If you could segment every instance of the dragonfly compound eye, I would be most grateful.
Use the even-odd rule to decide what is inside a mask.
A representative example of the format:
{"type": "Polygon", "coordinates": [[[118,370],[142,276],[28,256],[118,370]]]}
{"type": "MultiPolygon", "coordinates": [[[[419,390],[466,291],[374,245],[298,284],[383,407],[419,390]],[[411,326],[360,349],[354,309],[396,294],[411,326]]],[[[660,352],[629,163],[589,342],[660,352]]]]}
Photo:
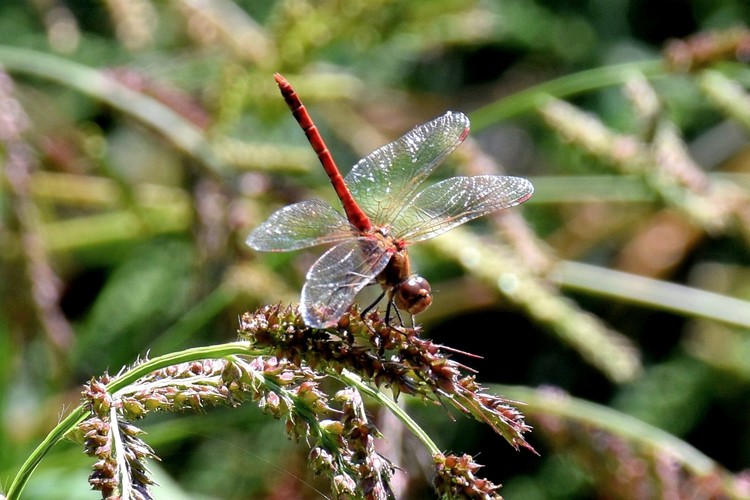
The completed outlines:
{"type": "Polygon", "coordinates": [[[414,275],[399,285],[395,298],[397,307],[402,310],[414,315],[420,313],[429,307],[432,303],[431,288],[427,280],[419,276],[414,275]]]}

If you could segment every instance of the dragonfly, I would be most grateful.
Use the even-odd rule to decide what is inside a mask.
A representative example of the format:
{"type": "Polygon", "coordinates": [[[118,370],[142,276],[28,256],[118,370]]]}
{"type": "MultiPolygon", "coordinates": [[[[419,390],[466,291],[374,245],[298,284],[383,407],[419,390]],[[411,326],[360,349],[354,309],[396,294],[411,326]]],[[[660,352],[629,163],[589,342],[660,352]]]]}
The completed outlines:
{"type": "Polygon", "coordinates": [[[445,158],[463,142],[469,133],[469,120],[463,113],[451,111],[410,131],[397,140],[379,148],[356,163],[344,178],[312,119],[296,92],[285,78],[277,73],[275,79],[283,97],[317,155],[341,203],[343,214],[325,202],[315,199],[294,203],[278,210],[248,235],[246,242],[253,250],[276,252],[297,250],[323,244],[334,244],[309,269],[301,292],[300,311],[306,325],[315,328],[329,328],[336,325],[363,288],[377,283],[383,288],[377,301],[363,311],[363,315],[388,295],[385,322],[390,324],[392,308],[401,321],[400,310],[416,316],[432,304],[432,291],[427,279],[412,273],[407,248],[411,244],[433,238],[463,223],[495,211],[517,205],[529,199],[533,193],[533,186],[527,179],[509,176],[487,175],[449,178],[421,189],[423,182],[445,158]]]}

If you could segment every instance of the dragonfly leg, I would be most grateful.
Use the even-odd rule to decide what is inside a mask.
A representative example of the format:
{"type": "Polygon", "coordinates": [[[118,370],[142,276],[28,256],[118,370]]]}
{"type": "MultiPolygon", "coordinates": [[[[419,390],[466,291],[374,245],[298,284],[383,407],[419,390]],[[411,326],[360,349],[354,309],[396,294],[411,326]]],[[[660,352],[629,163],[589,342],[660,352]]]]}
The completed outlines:
{"type": "Polygon", "coordinates": [[[386,292],[384,289],[379,296],[369,305],[360,313],[360,317],[364,320],[366,314],[376,306],[383,298],[386,292]]]}
{"type": "Polygon", "coordinates": [[[397,317],[400,325],[403,329],[404,325],[403,319],[398,308],[395,304],[395,300],[392,296],[388,302],[386,310],[386,315],[385,319],[386,325],[391,326],[390,324],[391,314],[391,310],[395,311],[397,317]]]}

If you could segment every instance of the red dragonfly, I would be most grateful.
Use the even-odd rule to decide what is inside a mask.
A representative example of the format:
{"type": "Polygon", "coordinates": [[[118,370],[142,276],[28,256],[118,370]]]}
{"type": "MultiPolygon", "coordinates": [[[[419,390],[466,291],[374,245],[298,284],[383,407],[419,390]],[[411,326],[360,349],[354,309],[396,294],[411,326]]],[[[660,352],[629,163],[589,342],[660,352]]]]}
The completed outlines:
{"type": "Polygon", "coordinates": [[[378,301],[388,294],[386,322],[390,320],[392,306],[407,312],[413,316],[425,310],[432,302],[430,286],[424,278],[411,274],[407,246],[439,235],[454,227],[493,211],[517,205],[532,197],[533,187],[528,180],[516,177],[486,175],[450,178],[419,190],[423,181],[469,134],[469,119],[461,112],[449,112],[412,130],[399,139],[376,150],[355,164],[347,176],[343,177],[306,109],[286,79],[277,73],[275,79],[285,100],[318,156],[341,202],[346,217],[325,202],[313,199],[286,206],[274,213],[248,236],[247,244],[257,251],[290,251],[326,243],[337,243],[321,256],[308,271],[301,295],[301,313],[307,326],[322,328],[333,327],[353,302],[357,293],[369,284],[379,283],[383,289],[378,301]]]}

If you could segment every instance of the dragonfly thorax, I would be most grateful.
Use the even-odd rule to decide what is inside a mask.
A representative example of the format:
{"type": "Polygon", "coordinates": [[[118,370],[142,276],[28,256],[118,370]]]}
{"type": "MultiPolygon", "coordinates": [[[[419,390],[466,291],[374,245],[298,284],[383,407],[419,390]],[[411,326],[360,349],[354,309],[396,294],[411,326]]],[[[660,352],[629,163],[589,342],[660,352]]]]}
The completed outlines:
{"type": "Polygon", "coordinates": [[[389,241],[383,246],[386,248],[391,248],[392,252],[391,257],[385,268],[377,276],[375,280],[385,288],[393,288],[405,282],[411,276],[410,267],[410,261],[406,247],[402,245],[398,245],[399,242],[384,238],[384,241],[389,241]]]}
{"type": "MultiPolygon", "coordinates": [[[[378,225],[373,227],[372,232],[376,234],[386,240],[393,241],[394,244],[398,244],[398,240],[397,242],[392,235],[391,229],[391,225],[378,225]]],[[[400,245],[403,246],[403,243],[400,245]]]]}
{"type": "Polygon", "coordinates": [[[416,315],[428,308],[432,302],[431,288],[427,280],[415,274],[411,274],[409,257],[406,244],[402,240],[396,239],[384,234],[380,228],[375,233],[381,237],[387,248],[392,248],[393,252],[387,266],[377,275],[376,280],[389,294],[389,299],[399,309],[407,312],[412,315],[416,315]]]}

